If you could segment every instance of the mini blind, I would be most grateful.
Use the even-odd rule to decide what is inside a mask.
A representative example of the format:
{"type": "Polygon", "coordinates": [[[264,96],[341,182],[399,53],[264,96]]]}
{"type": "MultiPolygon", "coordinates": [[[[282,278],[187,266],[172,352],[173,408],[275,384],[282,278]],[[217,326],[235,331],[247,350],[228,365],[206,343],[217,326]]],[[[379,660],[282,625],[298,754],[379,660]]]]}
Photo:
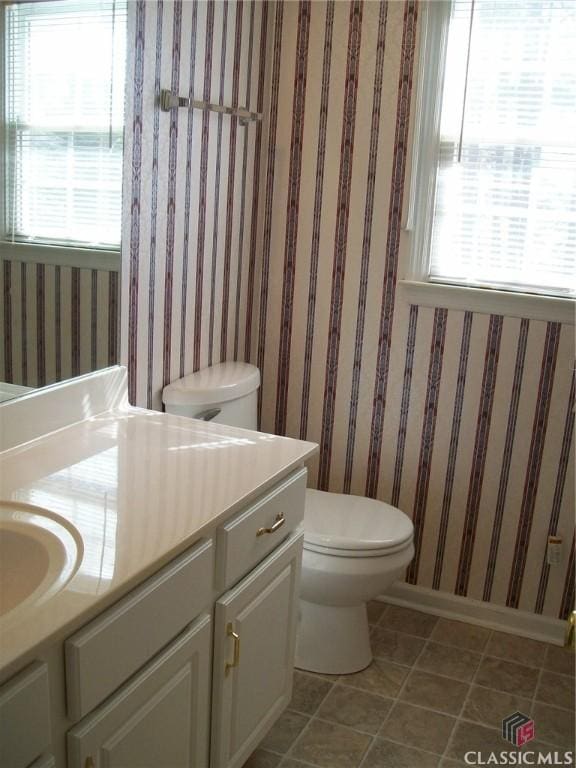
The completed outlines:
{"type": "Polygon", "coordinates": [[[6,238],[14,242],[41,243],[83,247],[117,249],[120,243],[126,20],[126,0],[49,0],[41,2],[16,3],[5,6],[5,193],[5,220],[6,238]]]}
{"type": "Polygon", "coordinates": [[[572,0],[456,0],[452,3],[442,101],[429,278],[433,281],[564,296],[574,295],[576,288],[576,3],[572,0]]]}

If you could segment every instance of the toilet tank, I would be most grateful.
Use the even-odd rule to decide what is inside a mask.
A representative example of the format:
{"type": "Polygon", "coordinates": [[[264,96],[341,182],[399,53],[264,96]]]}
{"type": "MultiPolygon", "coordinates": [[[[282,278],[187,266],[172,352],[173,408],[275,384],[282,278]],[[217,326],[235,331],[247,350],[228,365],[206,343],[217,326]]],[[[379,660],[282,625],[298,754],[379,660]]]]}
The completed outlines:
{"type": "Polygon", "coordinates": [[[256,430],[257,426],[257,395],[260,384],[260,374],[258,368],[250,364],[238,362],[226,362],[211,366],[173,382],[163,389],[163,401],[167,413],[216,422],[256,430]]]}

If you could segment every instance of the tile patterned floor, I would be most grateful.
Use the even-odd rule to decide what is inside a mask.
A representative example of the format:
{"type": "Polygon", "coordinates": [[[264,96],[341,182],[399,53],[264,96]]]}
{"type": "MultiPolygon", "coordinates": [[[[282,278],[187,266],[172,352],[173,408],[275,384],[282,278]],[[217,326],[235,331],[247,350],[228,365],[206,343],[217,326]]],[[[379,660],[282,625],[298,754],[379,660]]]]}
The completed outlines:
{"type": "Polygon", "coordinates": [[[574,653],[551,645],[376,602],[368,605],[374,660],[369,668],[355,675],[329,676],[295,671],[293,696],[289,707],[246,763],[244,768],[444,768],[464,766],[464,753],[469,750],[487,752],[509,750],[500,733],[502,718],[518,710],[535,720],[536,739],[524,748],[542,752],[574,750],[575,733],[574,653]]]}

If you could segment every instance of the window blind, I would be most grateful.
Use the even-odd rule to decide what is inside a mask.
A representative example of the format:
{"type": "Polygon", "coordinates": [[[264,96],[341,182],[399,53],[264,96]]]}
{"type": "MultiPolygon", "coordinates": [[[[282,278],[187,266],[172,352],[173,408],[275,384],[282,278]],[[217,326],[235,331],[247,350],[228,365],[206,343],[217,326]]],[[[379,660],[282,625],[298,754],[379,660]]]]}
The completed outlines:
{"type": "Polygon", "coordinates": [[[49,0],[7,5],[5,11],[5,169],[5,220],[6,238],[13,241],[99,248],[118,248],[120,243],[126,18],[126,0],[49,0]]]}
{"type": "Polygon", "coordinates": [[[435,281],[564,296],[574,295],[576,288],[576,3],[572,0],[455,0],[452,5],[444,81],[431,247],[430,280],[435,281]]]}

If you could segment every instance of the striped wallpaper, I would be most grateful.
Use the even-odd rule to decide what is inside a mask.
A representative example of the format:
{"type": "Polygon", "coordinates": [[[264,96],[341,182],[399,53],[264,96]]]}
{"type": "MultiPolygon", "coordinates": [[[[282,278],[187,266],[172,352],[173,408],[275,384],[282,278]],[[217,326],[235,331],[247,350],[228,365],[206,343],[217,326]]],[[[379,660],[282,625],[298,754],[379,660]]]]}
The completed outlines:
{"type": "Polygon", "coordinates": [[[256,276],[257,233],[260,192],[258,183],[263,130],[262,123],[240,126],[236,118],[195,110],[178,109],[166,114],[159,109],[159,90],[169,87],[180,94],[217,103],[246,106],[250,111],[263,111],[269,16],[274,8],[263,2],[187,2],[158,0],[132,3],[129,14],[129,46],[125,170],[122,307],[126,310],[122,333],[123,360],[128,362],[130,401],[159,409],[163,385],[189,372],[224,359],[243,359],[249,353],[251,332],[247,330],[256,276]]]}
{"type": "Polygon", "coordinates": [[[565,616],[574,601],[574,327],[544,322],[407,305],[397,281],[406,265],[407,243],[401,224],[409,151],[418,6],[416,2],[173,2],[153,0],[131,6],[122,298],[122,350],[130,372],[130,399],[141,406],[160,407],[163,384],[218,360],[250,360],[262,370],[261,428],[319,442],[321,452],[311,467],[311,482],[321,488],[376,497],[392,502],[412,516],[416,529],[416,556],[406,575],[411,583],[550,616],[565,616]],[[242,128],[229,118],[184,110],[161,113],[157,100],[159,89],[170,86],[181,93],[265,112],[263,123],[242,128]],[[562,564],[551,568],[545,562],[546,538],[553,532],[564,538],[562,564]]]}
{"type": "Polygon", "coordinates": [[[42,386],[118,363],[119,319],[119,277],[117,272],[92,269],[13,261],[1,259],[0,264],[0,295],[2,299],[0,317],[0,381],[32,387],[42,386]]]}
{"type": "Polygon", "coordinates": [[[263,370],[262,429],[320,442],[320,454],[311,472],[311,481],[320,488],[374,496],[398,505],[413,518],[416,530],[416,556],[407,573],[407,582],[552,616],[564,616],[574,603],[574,330],[572,326],[407,305],[396,282],[405,267],[408,243],[400,225],[407,173],[418,5],[410,2],[323,2],[278,4],[271,22],[276,58],[271,62],[270,113],[260,187],[266,190],[263,235],[259,252],[263,277],[253,310],[259,318],[259,334],[251,357],[263,370]],[[560,534],[564,539],[562,565],[550,568],[544,559],[547,535],[560,534]]]}

